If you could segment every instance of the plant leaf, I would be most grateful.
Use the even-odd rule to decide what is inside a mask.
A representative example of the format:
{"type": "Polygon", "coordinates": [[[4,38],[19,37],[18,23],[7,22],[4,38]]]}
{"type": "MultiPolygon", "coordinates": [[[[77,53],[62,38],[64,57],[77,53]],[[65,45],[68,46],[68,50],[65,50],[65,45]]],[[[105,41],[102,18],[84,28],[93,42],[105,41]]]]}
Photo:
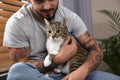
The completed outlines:
{"type": "Polygon", "coordinates": [[[109,22],[107,23],[109,23],[111,28],[118,32],[120,32],[120,12],[115,11],[103,10],[99,10],[99,12],[109,17],[111,19],[107,21],[109,22]]]}

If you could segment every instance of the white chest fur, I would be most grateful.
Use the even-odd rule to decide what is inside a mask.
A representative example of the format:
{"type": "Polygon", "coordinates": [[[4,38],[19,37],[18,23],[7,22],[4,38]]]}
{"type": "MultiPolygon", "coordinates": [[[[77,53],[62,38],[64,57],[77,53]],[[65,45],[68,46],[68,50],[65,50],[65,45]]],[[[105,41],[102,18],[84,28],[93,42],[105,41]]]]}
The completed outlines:
{"type": "Polygon", "coordinates": [[[60,37],[52,39],[50,36],[47,40],[46,46],[49,54],[54,54],[55,56],[58,52],[62,43],[63,43],[64,39],[60,37]]]}
{"type": "Polygon", "coordinates": [[[48,54],[45,58],[44,62],[44,66],[47,67],[50,65],[51,65],[53,56],[51,55],[56,55],[59,51],[60,47],[64,40],[64,39],[60,37],[52,39],[50,36],[47,40],[46,46],[48,53],[48,54]]]}

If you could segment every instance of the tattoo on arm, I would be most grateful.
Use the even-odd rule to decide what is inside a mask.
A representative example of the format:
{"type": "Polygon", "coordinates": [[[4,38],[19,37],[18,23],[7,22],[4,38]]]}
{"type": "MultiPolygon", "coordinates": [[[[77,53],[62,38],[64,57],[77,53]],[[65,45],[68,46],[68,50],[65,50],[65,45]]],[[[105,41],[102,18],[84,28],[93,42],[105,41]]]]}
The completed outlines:
{"type": "Polygon", "coordinates": [[[49,71],[56,67],[56,66],[53,62],[52,65],[49,67],[44,67],[43,65],[43,61],[42,60],[40,61],[41,60],[35,61],[28,61],[29,59],[29,54],[30,50],[29,52],[30,48],[28,47],[25,47],[21,48],[9,48],[9,53],[10,57],[13,61],[14,63],[19,62],[25,62],[29,64],[33,64],[32,65],[37,67],[40,71],[40,72],[45,73],[48,71],[49,71]]]}
{"type": "Polygon", "coordinates": [[[94,70],[98,67],[101,62],[103,57],[102,52],[100,48],[94,39],[87,33],[85,33],[85,36],[84,34],[83,39],[81,43],[83,43],[80,45],[83,45],[85,49],[87,49],[89,53],[88,57],[86,61],[89,65],[89,72],[93,71],[94,70]],[[84,37],[85,37],[85,38],[84,39],[84,37]],[[87,38],[86,39],[86,37],[87,37],[87,38]]]}
{"type": "Polygon", "coordinates": [[[29,56],[29,47],[25,47],[21,48],[9,48],[9,52],[10,58],[14,61],[12,62],[16,62],[23,61],[23,62],[28,60],[29,56]]]}

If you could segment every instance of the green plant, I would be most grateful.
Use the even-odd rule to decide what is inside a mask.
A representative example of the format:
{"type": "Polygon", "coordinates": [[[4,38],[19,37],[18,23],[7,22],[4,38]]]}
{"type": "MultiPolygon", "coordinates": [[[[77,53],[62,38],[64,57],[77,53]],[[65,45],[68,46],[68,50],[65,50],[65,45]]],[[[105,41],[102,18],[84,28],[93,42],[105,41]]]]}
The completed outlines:
{"type": "Polygon", "coordinates": [[[118,34],[114,35],[111,36],[111,37],[104,39],[97,39],[100,45],[103,50],[104,58],[103,59],[110,67],[115,74],[120,75],[120,12],[114,11],[104,10],[100,10],[99,12],[106,15],[111,19],[109,21],[108,19],[108,24],[111,28],[112,30],[117,31],[118,34]]]}
{"type": "Polygon", "coordinates": [[[109,17],[110,19],[109,21],[108,19],[108,24],[112,29],[113,30],[116,32],[116,30],[119,34],[120,30],[120,12],[107,10],[99,10],[99,12],[109,17]]]}

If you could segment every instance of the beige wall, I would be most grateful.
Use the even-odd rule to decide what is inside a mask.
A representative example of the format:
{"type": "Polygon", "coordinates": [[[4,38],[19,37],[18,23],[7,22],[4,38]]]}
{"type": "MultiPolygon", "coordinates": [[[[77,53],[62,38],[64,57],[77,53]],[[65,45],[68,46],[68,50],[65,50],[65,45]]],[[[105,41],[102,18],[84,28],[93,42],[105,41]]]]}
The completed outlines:
{"type": "Polygon", "coordinates": [[[107,17],[104,15],[98,12],[98,10],[106,9],[109,10],[115,10],[120,11],[120,0],[91,0],[92,14],[92,21],[94,37],[97,38],[105,38],[110,36],[116,33],[112,31],[108,28],[107,22],[108,18],[109,17],[107,17]]]}

